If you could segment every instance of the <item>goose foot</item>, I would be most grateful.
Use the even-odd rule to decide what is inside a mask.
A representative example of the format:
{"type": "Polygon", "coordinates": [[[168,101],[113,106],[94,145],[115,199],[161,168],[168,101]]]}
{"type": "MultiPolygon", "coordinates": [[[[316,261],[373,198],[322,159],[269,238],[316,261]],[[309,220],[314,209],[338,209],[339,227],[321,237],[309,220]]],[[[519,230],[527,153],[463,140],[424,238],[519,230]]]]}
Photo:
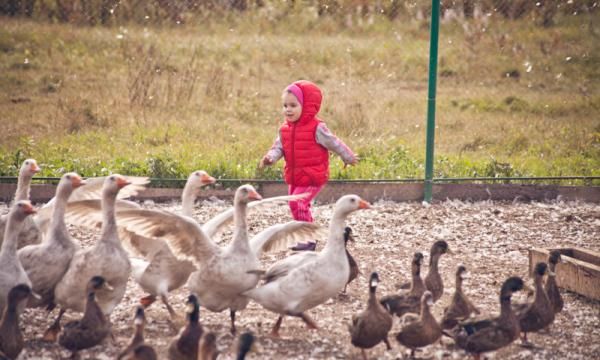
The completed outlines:
{"type": "Polygon", "coordinates": [[[149,295],[144,297],[139,300],[140,304],[145,308],[149,307],[156,299],[156,296],[152,295],[149,295]]]}
{"type": "Polygon", "coordinates": [[[283,319],[283,316],[279,316],[271,331],[271,336],[273,337],[280,338],[279,330],[283,319]]]}
{"type": "Polygon", "coordinates": [[[302,313],[298,315],[307,325],[309,329],[317,329],[318,331],[318,326],[314,320],[307,314],[303,313],[302,313]]]}
{"type": "Polygon", "coordinates": [[[61,309],[57,317],[54,322],[45,332],[42,338],[42,341],[47,342],[56,342],[59,334],[61,330],[60,321],[66,310],[62,309],[61,309]]]}

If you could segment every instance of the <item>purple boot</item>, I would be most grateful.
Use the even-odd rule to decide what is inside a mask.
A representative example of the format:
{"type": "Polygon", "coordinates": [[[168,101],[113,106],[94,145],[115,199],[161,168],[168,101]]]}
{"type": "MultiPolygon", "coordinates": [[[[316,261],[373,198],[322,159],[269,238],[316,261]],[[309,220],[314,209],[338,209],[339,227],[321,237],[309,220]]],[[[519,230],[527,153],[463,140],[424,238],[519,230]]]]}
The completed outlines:
{"type": "Polygon", "coordinates": [[[310,241],[306,243],[299,243],[292,247],[290,249],[294,251],[315,251],[316,247],[316,242],[314,241],[310,241]]]}

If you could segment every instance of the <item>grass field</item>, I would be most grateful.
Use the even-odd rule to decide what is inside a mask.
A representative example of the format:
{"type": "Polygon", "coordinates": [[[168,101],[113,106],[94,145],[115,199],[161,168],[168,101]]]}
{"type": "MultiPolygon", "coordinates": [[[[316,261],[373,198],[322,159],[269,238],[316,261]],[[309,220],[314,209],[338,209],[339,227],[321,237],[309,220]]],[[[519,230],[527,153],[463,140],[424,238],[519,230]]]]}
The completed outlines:
{"type": "MultiPolygon", "coordinates": [[[[1,114],[0,175],[13,175],[24,157],[37,158],[46,176],[58,176],[65,171],[76,171],[88,177],[113,172],[156,177],[184,177],[194,169],[204,169],[218,178],[280,178],[280,164],[261,173],[255,164],[271,145],[280,122],[280,91],[289,83],[302,77],[318,83],[325,93],[321,116],[332,130],[363,158],[359,166],[343,169],[340,159],[332,160],[332,179],[374,179],[423,178],[424,170],[429,34],[427,21],[393,22],[375,17],[372,23],[345,27],[300,13],[272,22],[260,15],[175,27],[79,27],[1,18],[0,36],[0,100],[1,114]]],[[[441,25],[436,130],[435,176],[600,176],[600,30],[594,27],[599,15],[560,16],[555,27],[541,28],[527,21],[511,22],[490,17],[478,20],[445,22],[441,25]]]]}

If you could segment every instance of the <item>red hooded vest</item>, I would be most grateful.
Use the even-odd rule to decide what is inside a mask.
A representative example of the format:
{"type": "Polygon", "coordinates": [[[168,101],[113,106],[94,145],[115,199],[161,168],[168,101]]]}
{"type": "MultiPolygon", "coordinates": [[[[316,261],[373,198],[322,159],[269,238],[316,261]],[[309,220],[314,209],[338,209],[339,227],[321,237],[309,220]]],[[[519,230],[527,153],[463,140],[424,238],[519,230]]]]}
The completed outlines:
{"type": "Polygon", "coordinates": [[[321,121],[316,116],[320,109],[322,98],[321,90],[312,82],[302,80],[294,83],[302,90],[304,99],[301,116],[296,122],[287,121],[280,127],[280,137],[285,158],[284,179],[287,184],[295,186],[319,186],[325,184],[329,177],[329,154],[327,149],[316,142],[316,129],[321,121]]]}

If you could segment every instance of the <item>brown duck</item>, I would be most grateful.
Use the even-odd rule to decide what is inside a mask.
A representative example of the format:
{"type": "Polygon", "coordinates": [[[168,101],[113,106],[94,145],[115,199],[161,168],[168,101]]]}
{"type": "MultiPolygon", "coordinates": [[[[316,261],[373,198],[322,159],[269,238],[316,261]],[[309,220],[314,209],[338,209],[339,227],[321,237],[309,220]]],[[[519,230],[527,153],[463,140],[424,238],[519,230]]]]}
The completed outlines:
{"type": "Polygon", "coordinates": [[[563,300],[559,291],[556,281],[556,265],[560,262],[562,262],[561,255],[558,250],[554,250],[550,252],[548,261],[549,267],[548,275],[545,284],[545,290],[550,301],[552,305],[553,311],[556,313],[562,311],[564,304],[563,300]]]}
{"type": "Polygon", "coordinates": [[[462,322],[455,328],[452,335],[457,346],[474,355],[475,359],[479,359],[481,353],[497,350],[512,343],[519,335],[520,328],[518,319],[513,311],[511,307],[511,296],[515,292],[523,289],[524,283],[522,279],[518,277],[511,277],[503,283],[500,293],[500,314],[498,317],[487,319],[462,322]]]}
{"type": "Polygon", "coordinates": [[[406,313],[419,313],[420,309],[420,300],[425,290],[425,286],[420,276],[420,268],[422,263],[423,257],[422,253],[416,252],[413,257],[411,264],[412,281],[410,289],[406,292],[401,292],[400,294],[384,296],[380,301],[380,302],[389,312],[398,316],[402,316],[406,313]]]}
{"type": "Polygon", "coordinates": [[[534,272],[535,296],[533,302],[521,304],[514,304],[513,308],[519,321],[520,329],[523,335],[522,339],[525,344],[527,343],[527,333],[542,330],[553,322],[555,315],[552,305],[543,287],[543,278],[547,270],[547,263],[540,262],[535,265],[534,272]]]}
{"type": "Polygon", "coordinates": [[[396,340],[401,344],[411,350],[411,357],[414,357],[415,349],[429,345],[439,340],[442,334],[441,328],[435,318],[431,313],[430,308],[433,304],[433,297],[430,291],[425,291],[421,298],[420,307],[420,317],[413,314],[406,314],[401,318],[404,323],[401,330],[396,336],[396,340]]]}
{"type": "Polygon", "coordinates": [[[346,291],[347,285],[355,279],[360,273],[360,271],[357,263],[353,257],[350,253],[347,248],[348,242],[350,240],[354,241],[352,234],[352,229],[349,227],[345,227],[344,232],[345,249],[349,264],[350,268],[350,274],[347,282],[344,288],[343,292],[345,295],[346,291]]]}
{"type": "Polygon", "coordinates": [[[439,272],[438,266],[440,257],[445,254],[450,252],[447,242],[442,240],[440,240],[435,242],[432,246],[430,250],[430,259],[428,273],[424,280],[426,288],[432,293],[434,303],[442,297],[444,289],[443,281],[441,276],[439,272]]]}
{"type": "Polygon", "coordinates": [[[216,360],[219,354],[216,343],[217,337],[213,332],[209,332],[201,338],[199,347],[198,360],[216,360]]]}
{"type": "Polygon", "coordinates": [[[157,354],[153,348],[145,343],[144,336],[144,330],[146,321],[143,307],[139,306],[136,309],[134,320],[135,331],[129,346],[119,355],[118,360],[157,360],[157,354]]]}
{"type": "Polygon", "coordinates": [[[254,335],[250,332],[246,332],[239,336],[239,339],[236,354],[236,360],[244,360],[247,354],[252,351],[256,351],[255,346],[255,339],[254,335]]]}
{"type": "Polygon", "coordinates": [[[378,301],[376,295],[376,290],[379,280],[378,274],[375,272],[371,274],[369,285],[369,297],[366,309],[362,312],[353,316],[352,323],[349,327],[351,338],[351,343],[355,346],[361,348],[363,359],[367,360],[366,350],[375,346],[383,341],[386,345],[388,350],[391,349],[387,336],[392,326],[392,316],[378,301]]]}
{"type": "Polygon", "coordinates": [[[170,343],[168,350],[169,359],[174,360],[197,360],[199,344],[203,331],[202,326],[199,321],[199,304],[196,296],[192,294],[187,298],[188,312],[188,324],[181,330],[179,335],[170,343]]]}
{"type": "Polygon", "coordinates": [[[31,294],[31,288],[25,284],[19,284],[10,290],[7,297],[7,305],[0,320],[0,358],[3,356],[9,359],[16,359],[24,347],[24,341],[23,336],[19,327],[19,317],[18,306],[26,300],[28,299],[31,294]]]}
{"type": "Polygon", "coordinates": [[[462,265],[457,267],[456,276],[456,280],[455,291],[450,304],[447,308],[444,309],[444,314],[441,323],[442,329],[450,329],[456,326],[458,322],[469,318],[474,313],[479,315],[480,312],[465,295],[462,289],[462,284],[467,274],[467,269],[462,265]]]}
{"type": "Polygon", "coordinates": [[[106,283],[104,278],[100,276],[94,276],[88,281],[87,290],[88,295],[85,310],[81,320],[71,321],[64,325],[64,328],[58,339],[59,344],[72,352],[72,357],[76,359],[78,351],[98,345],[111,333],[111,325],[108,319],[103,313],[96,300],[96,292],[105,287],[112,292],[112,288],[106,283]]]}

